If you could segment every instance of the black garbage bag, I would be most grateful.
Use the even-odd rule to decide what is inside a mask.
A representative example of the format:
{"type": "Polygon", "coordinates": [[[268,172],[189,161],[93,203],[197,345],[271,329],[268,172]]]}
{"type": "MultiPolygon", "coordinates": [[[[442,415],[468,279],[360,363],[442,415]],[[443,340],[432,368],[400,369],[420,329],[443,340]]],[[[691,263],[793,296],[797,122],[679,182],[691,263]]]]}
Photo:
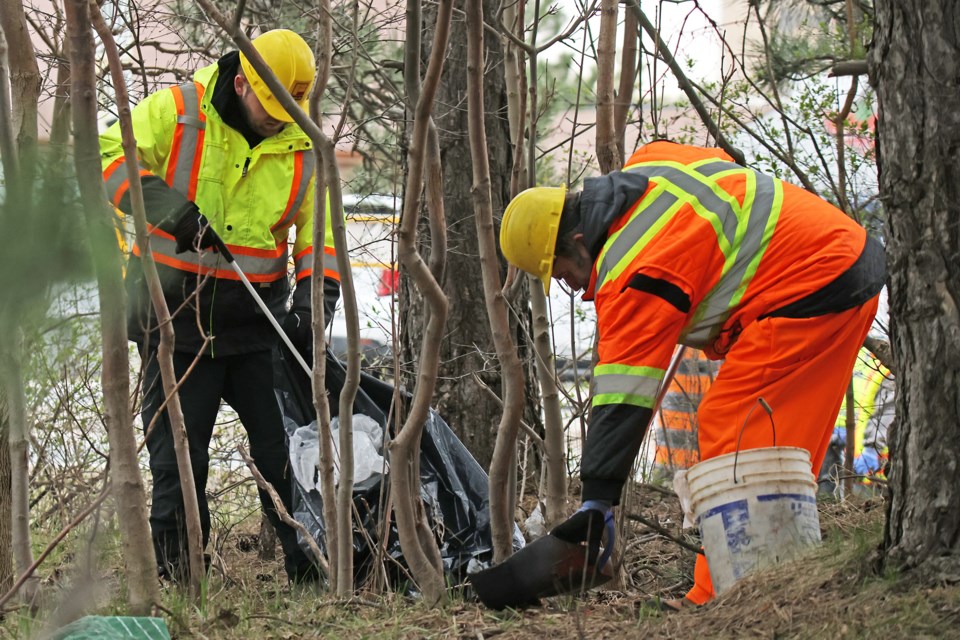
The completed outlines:
{"type": "MultiPolygon", "coordinates": [[[[421,498],[432,529],[436,533],[448,583],[454,585],[461,584],[468,575],[490,566],[492,558],[492,539],[489,519],[487,474],[441,417],[431,409],[422,435],[420,461],[421,498]]],[[[375,474],[354,486],[354,505],[359,516],[360,527],[355,526],[353,538],[355,584],[360,585],[373,569],[376,558],[374,550],[383,547],[397,563],[387,563],[388,574],[396,587],[408,580],[394,517],[390,517],[384,546],[385,509],[382,490],[389,478],[375,474]]],[[[284,348],[278,351],[276,383],[288,438],[303,426],[316,423],[309,379],[284,348]]],[[[353,408],[354,415],[361,414],[373,419],[382,428],[393,428],[391,406],[394,401],[394,386],[362,372],[353,408]]],[[[294,487],[293,495],[294,517],[310,532],[322,551],[326,552],[322,497],[313,484],[304,485],[292,474],[294,487]]],[[[347,377],[344,365],[328,350],[326,354],[326,385],[329,395],[331,418],[336,418],[339,411],[338,397],[347,377]]],[[[514,549],[519,550],[525,544],[519,528],[514,528],[514,549]]],[[[410,394],[400,393],[401,402],[409,402],[410,394]]],[[[301,539],[301,546],[309,553],[309,546],[301,539]]]]}

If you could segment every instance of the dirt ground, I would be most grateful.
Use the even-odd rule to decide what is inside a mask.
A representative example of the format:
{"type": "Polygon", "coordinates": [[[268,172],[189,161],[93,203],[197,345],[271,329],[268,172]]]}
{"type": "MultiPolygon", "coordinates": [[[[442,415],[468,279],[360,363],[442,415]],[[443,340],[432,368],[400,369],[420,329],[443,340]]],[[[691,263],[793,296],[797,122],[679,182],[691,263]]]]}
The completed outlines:
{"type": "Polygon", "coordinates": [[[364,594],[345,600],[283,588],[274,562],[272,571],[249,572],[257,563],[255,549],[236,544],[224,557],[232,574],[241,579],[211,595],[208,619],[198,625],[195,619],[178,630],[178,636],[221,638],[420,638],[541,640],[549,638],[863,638],[889,637],[960,638],[960,588],[956,585],[915,584],[909,575],[877,571],[876,550],[881,538],[884,509],[882,498],[821,503],[820,514],[824,545],[801,560],[745,580],[710,605],[677,613],[663,613],[650,604],[652,599],[679,597],[690,587],[694,554],[664,534],[695,543],[695,538],[683,536],[680,530],[681,514],[675,495],[657,488],[641,485],[623,507],[624,513],[637,515],[663,530],[658,532],[634,520],[627,521],[619,580],[580,597],[559,597],[545,600],[541,607],[519,611],[491,612],[460,590],[446,607],[428,607],[416,599],[398,595],[364,594]],[[239,604],[253,588],[264,601],[239,604]]]}
{"type": "MultiPolygon", "coordinates": [[[[258,555],[257,531],[253,526],[231,529],[220,541],[219,550],[203,601],[197,606],[176,588],[164,587],[162,615],[175,638],[323,638],[351,640],[383,638],[480,640],[489,638],[525,640],[635,638],[960,638],[960,585],[919,584],[911,576],[878,569],[876,550],[880,541],[885,508],[881,498],[822,503],[819,508],[824,544],[802,559],[744,580],[708,606],[666,614],[650,604],[652,599],[679,597],[690,587],[694,554],[672,538],[695,544],[697,540],[680,532],[681,513],[674,494],[645,485],[637,487],[621,512],[642,518],[647,524],[628,518],[620,538],[623,551],[619,579],[585,595],[550,598],[534,609],[498,612],[487,610],[462,589],[455,589],[448,604],[430,607],[408,595],[363,592],[347,600],[285,584],[278,548],[276,559],[261,560],[258,555]]],[[[0,624],[0,638],[34,637],[34,632],[13,614],[0,624]]],[[[114,577],[121,575],[120,567],[112,568],[114,577]]]]}

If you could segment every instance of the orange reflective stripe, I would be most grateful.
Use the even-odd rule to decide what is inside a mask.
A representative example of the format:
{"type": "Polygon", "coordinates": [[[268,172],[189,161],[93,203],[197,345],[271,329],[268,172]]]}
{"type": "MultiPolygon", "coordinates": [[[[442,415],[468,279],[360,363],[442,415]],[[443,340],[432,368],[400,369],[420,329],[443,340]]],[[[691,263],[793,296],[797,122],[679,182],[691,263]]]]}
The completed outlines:
{"type": "Polygon", "coordinates": [[[303,168],[303,151],[294,153],[293,164],[293,176],[291,182],[291,191],[288,197],[288,200],[284,210],[284,214],[278,222],[274,224],[271,230],[275,229],[283,225],[296,211],[293,207],[296,200],[298,187],[301,179],[303,168]]]}
{"type": "MultiPolygon", "coordinates": [[[[122,156],[111,163],[103,173],[105,186],[109,200],[118,209],[122,198],[129,188],[129,180],[126,170],[122,169],[125,163],[125,158],[122,156]]],[[[153,175],[150,171],[141,167],[139,173],[141,177],[153,175]]]]}
{"type": "Polygon", "coordinates": [[[280,219],[271,227],[271,231],[290,225],[302,205],[307,193],[310,181],[314,173],[315,163],[315,158],[312,152],[299,151],[294,153],[294,171],[291,183],[291,189],[284,212],[280,219]]]}
{"type": "MultiPolygon", "coordinates": [[[[312,248],[308,247],[294,256],[296,279],[301,280],[312,275],[312,259],[311,261],[312,248]]],[[[324,276],[328,277],[340,282],[341,278],[336,260],[336,254],[334,248],[330,247],[324,247],[324,276]]]]}
{"type": "Polygon", "coordinates": [[[195,201],[202,154],[206,118],[200,107],[204,91],[203,86],[195,82],[188,82],[171,89],[177,112],[177,122],[171,147],[165,180],[168,185],[184,194],[190,201],[195,201]]]}
{"type": "MultiPolygon", "coordinates": [[[[153,226],[149,227],[151,252],[156,262],[184,271],[234,280],[239,279],[231,267],[225,264],[221,256],[211,251],[205,251],[199,254],[192,252],[176,253],[176,240],[169,234],[153,226]]],[[[252,282],[272,282],[287,276],[288,257],[285,244],[279,247],[277,251],[261,251],[233,245],[227,245],[235,259],[236,263],[252,282]]],[[[134,255],[141,256],[140,247],[134,246],[134,255]]]]}
{"type": "MultiPolygon", "coordinates": [[[[165,177],[165,181],[170,187],[174,185],[182,141],[183,131],[183,126],[178,122],[175,128],[168,161],[167,172],[165,177]]],[[[180,115],[184,113],[184,101],[180,86],[170,88],[174,100],[177,114],[180,115]]]]}

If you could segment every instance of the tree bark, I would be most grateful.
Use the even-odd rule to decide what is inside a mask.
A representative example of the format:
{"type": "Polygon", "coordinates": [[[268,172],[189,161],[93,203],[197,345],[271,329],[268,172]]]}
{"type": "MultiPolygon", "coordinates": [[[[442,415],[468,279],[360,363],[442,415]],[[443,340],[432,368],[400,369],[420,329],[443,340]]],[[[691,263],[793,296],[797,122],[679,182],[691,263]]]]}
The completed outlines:
{"type": "Polygon", "coordinates": [[[41,85],[38,63],[28,28],[23,3],[18,0],[0,0],[0,26],[4,33],[8,49],[7,54],[10,71],[9,79],[11,94],[16,97],[12,102],[10,114],[12,126],[15,133],[19,159],[21,185],[33,185],[37,155],[38,115],[37,108],[41,85]]]}
{"type": "MultiPolygon", "coordinates": [[[[398,258],[425,301],[427,321],[420,351],[416,384],[407,417],[390,446],[391,458],[390,483],[401,549],[413,576],[429,604],[441,604],[447,601],[442,561],[435,537],[429,526],[420,496],[420,445],[422,433],[436,385],[439,365],[440,341],[447,317],[448,300],[433,274],[444,269],[439,264],[429,267],[417,249],[417,224],[430,135],[432,114],[449,41],[452,6],[452,0],[442,0],[437,6],[433,44],[422,86],[419,71],[419,35],[423,21],[420,0],[411,0],[407,5],[407,33],[412,34],[405,47],[405,85],[408,109],[413,121],[407,157],[406,191],[399,233],[398,258]]],[[[442,203],[434,197],[428,200],[431,234],[444,234],[442,203]]],[[[434,186],[428,185],[427,193],[437,195],[434,186]]]]}
{"type": "MultiPolygon", "coordinates": [[[[33,562],[30,534],[29,483],[28,461],[29,451],[29,430],[27,422],[21,355],[20,329],[12,319],[3,316],[0,320],[0,385],[6,398],[9,430],[9,449],[11,473],[11,544],[16,570],[20,574],[26,572],[33,562]]],[[[39,581],[34,575],[25,584],[20,596],[23,601],[33,603],[39,588],[39,581]]]]}
{"type": "MultiPolygon", "coordinates": [[[[472,197],[472,164],[469,153],[466,96],[467,36],[462,14],[455,14],[447,59],[438,93],[434,121],[439,132],[439,144],[443,170],[443,196],[447,233],[446,268],[441,281],[442,290],[449,300],[449,313],[440,346],[440,370],[434,401],[435,407],[483,467],[487,468],[492,458],[495,441],[495,430],[501,414],[499,403],[484,392],[473,374],[502,397],[501,374],[495,358],[495,346],[484,308],[482,274],[478,267],[480,256],[472,197]]],[[[484,101],[488,156],[490,165],[492,209],[498,219],[508,200],[512,164],[502,48],[498,38],[484,38],[484,101]]],[[[401,278],[401,359],[411,369],[416,369],[418,353],[425,336],[426,314],[423,300],[407,278],[401,278]]],[[[427,257],[432,253],[431,236],[422,223],[418,249],[427,257]]],[[[485,21],[490,24],[496,21],[497,4],[488,0],[483,5],[485,21]]],[[[436,9],[427,5],[423,24],[429,25],[435,22],[436,9]]],[[[421,49],[425,52],[431,50],[433,34],[427,29],[421,49]]],[[[527,418],[533,424],[540,424],[539,416],[527,407],[527,418]]],[[[517,335],[516,323],[512,321],[511,329],[517,335]]]]}
{"type": "Polygon", "coordinates": [[[160,600],[158,582],[155,576],[156,560],[151,540],[146,508],[146,494],[137,459],[138,444],[130,404],[129,357],[121,254],[115,238],[114,215],[108,204],[100,170],[97,125],[96,75],[94,63],[95,46],[89,27],[92,20],[115,64],[119,63],[115,42],[96,5],[89,0],[68,0],[66,7],[70,35],[71,91],[74,120],[76,173],[94,254],[99,296],[103,358],[101,377],[104,396],[104,419],[109,437],[111,482],[119,521],[130,612],[136,615],[146,615],[160,600]]]}
{"type": "Polygon", "coordinates": [[[13,576],[12,533],[11,529],[12,517],[11,469],[10,462],[9,433],[9,425],[6,394],[2,385],[0,385],[0,593],[7,593],[13,582],[13,576]]]}
{"type": "Polygon", "coordinates": [[[960,131],[955,110],[948,106],[960,103],[958,34],[955,2],[945,0],[876,1],[874,44],[867,61],[879,101],[878,151],[881,196],[888,213],[890,235],[888,245],[891,342],[897,367],[897,426],[891,440],[890,497],[883,549],[886,564],[915,569],[935,580],[960,581],[960,421],[960,260],[960,131]]]}
{"type": "Polygon", "coordinates": [[[618,149],[614,113],[614,72],[616,53],[616,35],[618,11],[618,0],[601,0],[600,30],[597,48],[597,66],[598,72],[596,86],[597,104],[596,127],[596,153],[601,173],[606,174],[619,169],[623,166],[622,150],[618,149]]]}
{"type": "Polygon", "coordinates": [[[490,467],[490,513],[495,562],[504,561],[512,552],[514,492],[510,491],[511,468],[515,462],[516,440],[524,407],[524,383],[522,367],[509,328],[508,309],[501,290],[502,283],[493,223],[490,168],[487,159],[487,137],[485,132],[484,83],[484,37],[482,0],[466,0],[468,128],[472,165],[474,211],[485,303],[497,356],[502,368],[503,382],[502,386],[503,410],[499,423],[493,458],[490,467]]]}

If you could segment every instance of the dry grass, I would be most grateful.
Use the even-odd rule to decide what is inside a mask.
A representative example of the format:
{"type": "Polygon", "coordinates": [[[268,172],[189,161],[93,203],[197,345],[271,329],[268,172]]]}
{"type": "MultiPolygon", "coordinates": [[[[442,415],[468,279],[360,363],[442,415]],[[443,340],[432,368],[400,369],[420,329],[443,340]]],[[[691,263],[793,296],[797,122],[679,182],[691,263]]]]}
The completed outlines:
{"type": "MultiPolygon", "coordinates": [[[[960,587],[918,585],[907,576],[877,574],[874,555],[881,536],[883,511],[881,499],[821,504],[824,545],[803,559],[745,580],[709,606],[677,613],[663,614],[646,604],[651,597],[677,597],[689,587],[693,554],[638,524],[630,523],[619,584],[581,597],[561,597],[548,600],[540,608],[523,611],[492,612],[458,593],[446,607],[430,607],[406,596],[363,593],[347,600],[285,585],[280,560],[259,561],[251,524],[231,531],[220,546],[221,556],[200,607],[190,604],[176,588],[164,591],[167,623],[177,638],[332,638],[350,640],[371,638],[504,639],[539,640],[569,638],[870,638],[882,637],[960,638],[960,587]]],[[[679,508],[670,496],[650,488],[641,488],[627,508],[679,535],[679,508]]],[[[17,637],[15,622],[0,623],[0,637],[17,637]]]]}

